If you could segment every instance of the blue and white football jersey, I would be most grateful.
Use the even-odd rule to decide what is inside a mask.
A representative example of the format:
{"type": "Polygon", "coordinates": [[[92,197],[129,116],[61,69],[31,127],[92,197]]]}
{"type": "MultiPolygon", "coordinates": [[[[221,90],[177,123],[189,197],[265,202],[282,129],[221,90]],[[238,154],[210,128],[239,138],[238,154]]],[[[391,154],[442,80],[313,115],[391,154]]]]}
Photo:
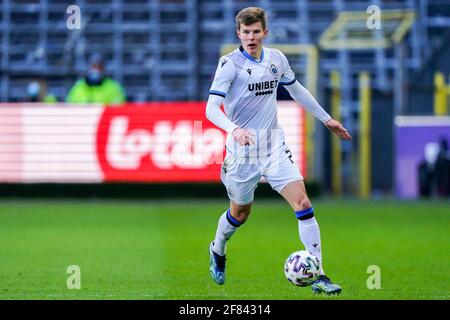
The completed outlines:
{"type": "Polygon", "coordinates": [[[229,120],[241,128],[252,129],[255,134],[254,139],[255,145],[249,146],[240,146],[229,134],[226,145],[227,151],[237,156],[266,156],[282,147],[285,139],[283,130],[278,123],[276,101],[278,84],[289,85],[296,81],[294,73],[291,68],[285,55],[277,49],[263,47],[261,57],[258,61],[252,57],[240,47],[220,59],[209,94],[224,96],[224,111],[229,120]]]}

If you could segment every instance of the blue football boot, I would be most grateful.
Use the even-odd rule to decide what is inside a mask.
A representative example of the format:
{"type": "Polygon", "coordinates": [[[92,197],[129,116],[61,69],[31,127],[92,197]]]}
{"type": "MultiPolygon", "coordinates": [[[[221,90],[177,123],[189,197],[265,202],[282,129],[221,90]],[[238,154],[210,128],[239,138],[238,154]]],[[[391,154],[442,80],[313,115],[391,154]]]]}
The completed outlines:
{"type": "Polygon", "coordinates": [[[330,279],[324,275],[320,275],[318,279],[312,283],[311,287],[313,292],[319,294],[324,293],[328,295],[335,294],[339,295],[341,293],[342,289],[339,285],[332,283],[330,279]]]}
{"type": "Polygon", "coordinates": [[[212,241],[209,247],[210,261],[210,273],[213,279],[217,284],[222,285],[224,284],[225,280],[225,263],[226,259],[225,255],[221,256],[217,254],[213,251],[213,243],[212,241]]]}

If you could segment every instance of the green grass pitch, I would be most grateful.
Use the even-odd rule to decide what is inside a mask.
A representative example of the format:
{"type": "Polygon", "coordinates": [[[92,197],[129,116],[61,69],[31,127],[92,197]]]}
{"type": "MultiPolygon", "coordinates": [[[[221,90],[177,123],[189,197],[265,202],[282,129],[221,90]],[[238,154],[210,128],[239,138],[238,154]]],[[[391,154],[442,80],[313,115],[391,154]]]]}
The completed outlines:
{"type": "Polygon", "coordinates": [[[290,253],[303,248],[299,239],[296,218],[288,205],[281,199],[272,201],[256,201],[251,217],[230,240],[227,251],[227,282],[222,286],[215,285],[209,274],[208,245],[214,235],[218,217],[227,207],[227,201],[184,201],[176,200],[164,202],[98,201],[72,201],[64,202],[3,200],[0,205],[0,299],[211,299],[256,300],[275,299],[291,300],[322,299],[450,299],[450,203],[433,201],[419,202],[380,201],[376,202],[320,200],[313,201],[321,231],[325,270],[331,279],[343,286],[343,294],[331,297],[313,295],[310,288],[295,287],[285,279],[283,268],[284,261],[290,253]],[[69,265],[79,265],[81,273],[81,289],[68,289],[66,283],[70,274],[66,273],[69,265]],[[381,273],[381,289],[368,289],[367,282],[372,273],[367,273],[367,268],[372,265],[379,266],[381,273]]]}

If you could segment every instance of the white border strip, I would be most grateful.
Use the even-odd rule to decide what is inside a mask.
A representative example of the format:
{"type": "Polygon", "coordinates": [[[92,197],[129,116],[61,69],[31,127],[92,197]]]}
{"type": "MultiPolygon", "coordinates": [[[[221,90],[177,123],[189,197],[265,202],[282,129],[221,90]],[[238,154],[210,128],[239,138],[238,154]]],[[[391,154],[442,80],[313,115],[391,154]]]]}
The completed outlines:
{"type": "Polygon", "coordinates": [[[394,121],[396,126],[450,126],[450,116],[397,116],[394,121]]]}

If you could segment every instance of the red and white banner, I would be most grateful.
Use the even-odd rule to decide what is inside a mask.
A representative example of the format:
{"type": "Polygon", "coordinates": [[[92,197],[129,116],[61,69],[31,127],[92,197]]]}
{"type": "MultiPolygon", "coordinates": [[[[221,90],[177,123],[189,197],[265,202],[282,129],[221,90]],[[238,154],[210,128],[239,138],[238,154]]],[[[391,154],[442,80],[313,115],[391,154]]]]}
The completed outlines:
{"type": "MultiPolygon", "coordinates": [[[[205,102],[173,102],[164,103],[126,104],[119,106],[82,105],[78,106],[63,104],[50,105],[34,104],[0,104],[0,182],[28,182],[85,183],[114,181],[133,182],[196,182],[219,181],[221,164],[225,155],[225,133],[207,120],[204,114],[205,102]]],[[[278,115],[280,124],[284,130],[294,158],[304,176],[305,174],[305,126],[303,109],[299,107],[293,102],[279,102],[278,115]]]]}

